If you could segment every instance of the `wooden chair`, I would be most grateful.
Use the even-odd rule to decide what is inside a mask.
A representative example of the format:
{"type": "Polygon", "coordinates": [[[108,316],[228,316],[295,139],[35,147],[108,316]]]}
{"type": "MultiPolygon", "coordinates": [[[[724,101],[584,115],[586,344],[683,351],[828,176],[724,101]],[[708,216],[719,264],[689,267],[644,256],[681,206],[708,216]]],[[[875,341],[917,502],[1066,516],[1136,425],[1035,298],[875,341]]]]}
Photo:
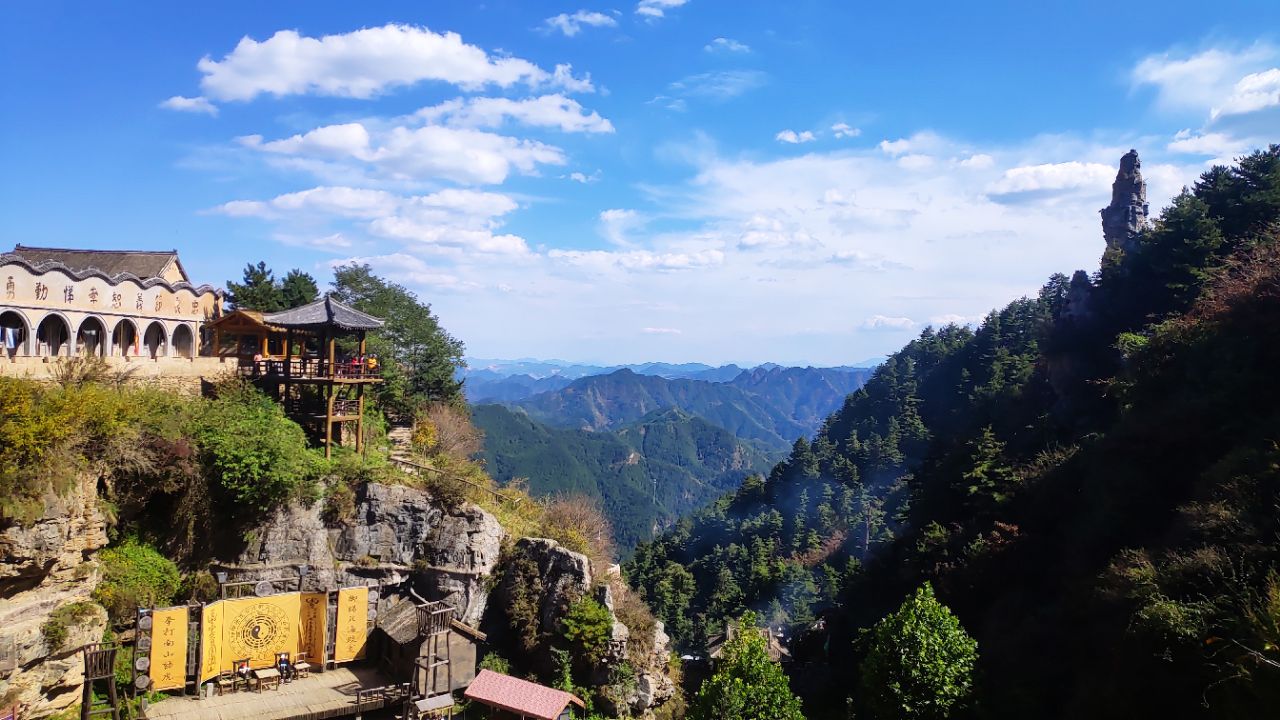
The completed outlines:
{"type": "Polygon", "coordinates": [[[296,659],[293,665],[297,678],[308,677],[311,665],[307,661],[308,653],[304,651],[297,653],[296,659]]]}
{"type": "Polygon", "coordinates": [[[215,683],[218,695],[222,695],[229,691],[235,693],[237,682],[234,671],[222,671],[216,676],[215,683]]]}
{"type": "Polygon", "coordinates": [[[244,690],[249,691],[257,684],[257,680],[253,675],[252,669],[250,665],[250,658],[244,658],[233,662],[233,671],[234,681],[233,692],[239,685],[243,684],[244,690]]]}

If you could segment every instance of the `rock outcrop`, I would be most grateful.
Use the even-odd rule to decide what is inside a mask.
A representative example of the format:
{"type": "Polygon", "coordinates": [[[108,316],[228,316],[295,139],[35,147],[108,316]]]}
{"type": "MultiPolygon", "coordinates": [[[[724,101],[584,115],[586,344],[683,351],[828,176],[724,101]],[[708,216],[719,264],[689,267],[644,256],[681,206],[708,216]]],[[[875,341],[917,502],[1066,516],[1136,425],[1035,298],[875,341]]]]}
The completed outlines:
{"type": "MultiPolygon", "coordinates": [[[[527,618],[531,626],[521,629],[540,640],[532,658],[535,667],[547,672],[552,665],[549,640],[562,632],[562,620],[571,605],[582,597],[591,596],[610,612],[612,623],[609,649],[600,663],[592,672],[593,681],[602,686],[608,683],[615,669],[627,661],[635,672],[635,682],[615,704],[605,692],[600,699],[606,711],[621,714],[619,704],[627,706],[629,715],[643,717],[673,696],[677,688],[665,672],[671,643],[661,622],[655,621],[651,637],[637,646],[652,647],[647,657],[638,657],[630,647],[639,637],[620,620],[615,611],[615,592],[630,592],[622,585],[594,585],[590,560],[585,555],[569,550],[552,539],[522,538],[515,543],[505,559],[495,593],[493,613],[508,613],[516,606],[522,622],[527,618]]],[[[511,617],[504,617],[501,621],[511,624],[511,617]]]]}
{"type": "Polygon", "coordinates": [[[1140,231],[1146,227],[1149,210],[1146,195],[1146,185],[1141,173],[1141,163],[1136,150],[1132,149],[1121,158],[1119,170],[1113,185],[1111,202],[1109,206],[1101,210],[1103,232],[1108,251],[1128,253],[1133,249],[1135,240],[1140,231]]]}
{"type": "Polygon", "coordinates": [[[380,582],[389,585],[411,580],[413,588],[426,599],[447,601],[454,606],[458,619],[472,625],[478,624],[487,603],[486,581],[497,562],[504,530],[493,516],[472,504],[450,507],[433,499],[428,493],[411,487],[372,484],[363,485],[357,493],[354,517],[348,521],[329,524],[324,521],[321,502],[309,507],[296,503],[280,510],[258,529],[236,561],[215,565],[214,570],[225,570],[232,581],[270,579],[293,576],[302,565],[308,567],[302,587],[311,590],[380,582]]]}
{"type": "Polygon", "coordinates": [[[85,643],[101,641],[107,622],[106,611],[89,600],[101,576],[91,554],[107,544],[104,519],[98,509],[95,478],[86,474],[64,497],[47,497],[44,514],[30,526],[11,525],[0,530],[0,694],[1,704],[18,703],[20,717],[43,718],[78,702],[83,678],[83,663],[78,648],[85,643]],[[60,608],[77,609],[73,622],[65,624],[65,635],[53,648],[43,629],[60,608]]]}

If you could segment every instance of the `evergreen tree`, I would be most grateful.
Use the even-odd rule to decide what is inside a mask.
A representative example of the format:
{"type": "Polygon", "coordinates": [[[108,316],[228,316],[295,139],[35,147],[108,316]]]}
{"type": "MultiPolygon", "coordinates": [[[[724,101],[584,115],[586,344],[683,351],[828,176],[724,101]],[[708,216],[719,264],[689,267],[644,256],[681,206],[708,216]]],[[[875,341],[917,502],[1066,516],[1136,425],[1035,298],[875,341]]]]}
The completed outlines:
{"type": "Polygon", "coordinates": [[[690,711],[690,720],[804,720],[799,699],[790,690],[786,676],[779,665],[769,657],[767,641],[761,633],[756,631],[757,619],[754,613],[746,613],[737,622],[738,632],[726,642],[715,672],[700,688],[690,711]]]}
{"type": "Polygon", "coordinates": [[[280,292],[283,306],[288,309],[305,305],[316,300],[319,294],[319,290],[315,279],[309,274],[293,268],[286,276],[280,284],[280,292]]]}
{"type": "Polygon", "coordinates": [[[931,586],[926,582],[894,613],[881,620],[872,630],[870,646],[861,666],[861,702],[874,720],[942,720],[966,704],[972,693],[972,675],[977,656],[977,643],[968,635],[950,610],[936,600],[931,586]]]}
{"type": "Polygon", "coordinates": [[[243,272],[242,283],[227,282],[228,294],[227,299],[238,309],[266,312],[275,312],[285,308],[284,297],[272,271],[266,266],[265,261],[260,261],[256,266],[251,263],[247,264],[243,272]]]}
{"type": "Polygon", "coordinates": [[[986,426],[979,437],[970,444],[973,449],[970,461],[972,466],[962,475],[962,490],[970,499],[971,506],[981,509],[994,504],[998,505],[1007,499],[1017,483],[1017,475],[1003,458],[1004,444],[997,439],[991,426],[986,426]]]}

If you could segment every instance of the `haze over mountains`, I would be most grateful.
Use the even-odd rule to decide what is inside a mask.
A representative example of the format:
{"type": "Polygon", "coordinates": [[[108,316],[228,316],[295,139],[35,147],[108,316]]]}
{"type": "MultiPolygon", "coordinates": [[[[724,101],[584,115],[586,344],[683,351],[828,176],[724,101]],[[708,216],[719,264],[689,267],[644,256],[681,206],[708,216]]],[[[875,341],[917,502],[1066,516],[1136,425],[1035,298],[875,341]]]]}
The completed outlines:
{"type": "Polygon", "coordinates": [[[610,368],[532,360],[504,361],[471,360],[464,389],[474,406],[474,422],[486,433],[484,456],[489,473],[501,483],[525,477],[534,496],[579,493],[598,499],[615,526],[615,536],[624,553],[659,528],[735,488],[750,474],[764,472],[784,456],[797,438],[814,436],[824,419],[871,375],[871,368],[799,368],[765,364],[748,370],[734,365],[644,363],[610,368]]]}

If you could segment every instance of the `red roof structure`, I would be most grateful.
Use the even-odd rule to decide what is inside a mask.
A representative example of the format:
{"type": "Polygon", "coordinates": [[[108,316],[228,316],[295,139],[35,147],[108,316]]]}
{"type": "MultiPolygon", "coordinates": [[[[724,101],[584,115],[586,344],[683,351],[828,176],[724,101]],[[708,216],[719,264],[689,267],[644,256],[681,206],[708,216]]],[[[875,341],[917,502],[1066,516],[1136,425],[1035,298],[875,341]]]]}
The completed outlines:
{"type": "Polygon", "coordinates": [[[573,694],[485,669],[480,672],[464,692],[466,698],[488,706],[514,713],[523,718],[535,718],[539,720],[557,720],[571,703],[585,709],[585,704],[573,694]]]}

